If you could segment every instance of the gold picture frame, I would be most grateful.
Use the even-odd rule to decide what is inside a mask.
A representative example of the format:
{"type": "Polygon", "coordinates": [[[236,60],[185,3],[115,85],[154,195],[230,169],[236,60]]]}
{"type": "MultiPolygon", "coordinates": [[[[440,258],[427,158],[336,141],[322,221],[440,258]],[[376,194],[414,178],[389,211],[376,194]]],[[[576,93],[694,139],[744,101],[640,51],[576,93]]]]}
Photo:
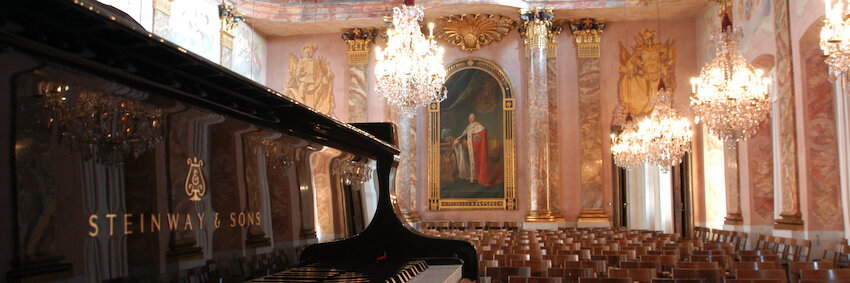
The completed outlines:
{"type": "MultiPolygon", "coordinates": [[[[468,209],[517,210],[517,203],[515,181],[515,129],[513,88],[508,78],[502,69],[494,63],[485,59],[472,57],[457,60],[447,66],[447,87],[454,76],[465,70],[479,70],[491,76],[497,82],[502,95],[500,101],[502,121],[501,129],[502,143],[502,157],[499,163],[503,164],[502,178],[504,191],[501,197],[441,197],[441,163],[445,157],[441,153],[441,147],[447,144],[441,126],[441,102],[432,101],[429,105],[429,132],[428,153],[429,157],[428,172],[428,193],[429,211],[468,209]]],[[[470,125],[476,117],[470,113],[470,125]]],[[[448,95],[452,95],[451,88],[448,95]]]]}

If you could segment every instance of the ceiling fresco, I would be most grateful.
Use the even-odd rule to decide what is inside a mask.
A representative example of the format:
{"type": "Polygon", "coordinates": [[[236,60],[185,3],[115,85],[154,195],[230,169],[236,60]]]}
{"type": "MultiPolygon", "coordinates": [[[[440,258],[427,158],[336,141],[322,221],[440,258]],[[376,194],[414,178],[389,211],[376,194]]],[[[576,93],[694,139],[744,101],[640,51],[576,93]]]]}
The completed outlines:
{"type": "MultiPolygon", "coordinates": [[[[275,36],[337,32],[343,29],[357,27],[377,27],[382,25],[382,18],[391,14],[392,8],[401,5],[402,1],[370,0],[358,1],[328,0],[237,0],[237,10],[246,15],[249,24],[262,33],[275,36]]],[[[515,0],[418,0],[416,5],[421,5],[425,8],[426,21],[455,14],[499,14],[511,17],[518,16],[518,9],[534,7],[553,7],[557,18],[605,17],[610,21],[655,19],[659,16],[663,19],[682,19],[694,17],[712,1],[702,0],[660,0],[660,4],[653,0],[553,0],[537,1],[515,0]]]]}

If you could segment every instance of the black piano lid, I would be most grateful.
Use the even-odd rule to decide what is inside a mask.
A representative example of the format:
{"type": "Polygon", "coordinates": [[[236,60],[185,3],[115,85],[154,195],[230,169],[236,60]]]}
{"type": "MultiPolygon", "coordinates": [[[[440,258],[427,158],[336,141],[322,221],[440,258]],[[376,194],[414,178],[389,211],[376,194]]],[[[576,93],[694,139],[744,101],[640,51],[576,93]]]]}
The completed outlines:
{"type": "Polygon", "coordinates": [[[433,238],[414,231],[399,220],[390,199],[390,175],[395,173],[397,149],[391,144],[396,144],[395,128],[387,123],[364,123],[353,126],[317,112],[270,89],[203,58],[148,32],[126,20],[124,14],[113,12],[94,0],[8,0],[0,11],[0,52],[22,52],[52,63],[121,83],[162,98],[178,101],[289,135],[376,159],[379,188],[378,206],[372,221],[361,234],[341,241],[313,245],[306,248],[302,254],[302,264],[354,260],[375,261],[382,259],[389,261],[422,258],[457,258],[463,262],[463,278],[478,280],[478,255],[470,242],[433,238]]]}
{"type": "Polygon", "coordinates": [[[381,140],[364,131],[314,110],[277,92],[157,36],[126,20],[124,15],[112,11],[104,5],[92,0],[6,0],[4,8],[0,10],[0,47],[61,62],[63,66],[112,80],[163,98],[175,100],[286,134],[317,142],[324,145],[375,158],[377,154],[397,154],[398,150],[390,144],[391,140],[381,140]]]}

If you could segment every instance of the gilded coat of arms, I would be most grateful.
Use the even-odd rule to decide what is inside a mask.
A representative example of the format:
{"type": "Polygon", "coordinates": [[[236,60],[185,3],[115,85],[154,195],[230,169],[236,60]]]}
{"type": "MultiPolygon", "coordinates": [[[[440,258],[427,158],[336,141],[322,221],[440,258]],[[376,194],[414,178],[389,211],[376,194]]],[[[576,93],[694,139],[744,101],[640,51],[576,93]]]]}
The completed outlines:
{"type": "Polygon", "coordinates": [[[189,196],[191,201],[200,201],[202,196],[206,194],[206,186],[204,178],[203,173],[200,168],[204,166],[204,161],[196,157],[192,158],[188,158],[187,162],[190,167],[187,176],[185,184],[185,193],[189,196]]]}

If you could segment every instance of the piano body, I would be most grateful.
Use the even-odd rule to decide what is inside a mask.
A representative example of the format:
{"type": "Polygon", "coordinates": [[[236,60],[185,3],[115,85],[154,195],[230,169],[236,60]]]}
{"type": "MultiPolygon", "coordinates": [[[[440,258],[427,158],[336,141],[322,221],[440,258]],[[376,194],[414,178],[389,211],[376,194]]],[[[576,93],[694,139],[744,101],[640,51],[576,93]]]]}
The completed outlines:
{"type": "Polygon", "coordinates": [[[0,271],[6,281],[141,282],[189,282],[254,280],[261,282],[404,282],[436,270],[447,270],[447,275],[429,275],[427,281],[477,279],[477,253],[469,242],[432,238],[419,233],[401,220],[391,201],[391,188],[398,160],[394,125],[386,123],[347,124],[321,114],[147,32],[117,11],[91,0],[11,0],[0,11],[0,129],[2,199],[0,203],[0,271]]]}

